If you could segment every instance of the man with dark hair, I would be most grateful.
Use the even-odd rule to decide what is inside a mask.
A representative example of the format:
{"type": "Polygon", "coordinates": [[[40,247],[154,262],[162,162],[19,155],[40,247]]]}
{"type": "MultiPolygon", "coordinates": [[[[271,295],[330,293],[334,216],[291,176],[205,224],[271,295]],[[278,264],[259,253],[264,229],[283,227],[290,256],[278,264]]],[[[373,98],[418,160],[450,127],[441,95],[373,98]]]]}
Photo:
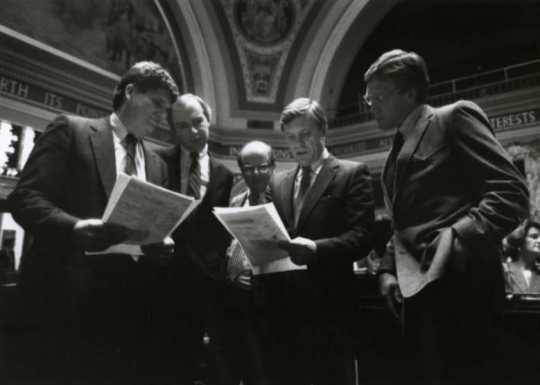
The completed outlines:
{"type": "Polygon", "coordinates": [[[275,175],[270,184],[271,197],[291,237],[292,241],[280,243],[280,247],[287,251],[293,263],[303,269],[278,273],[281,285],[272,285],[269,307],[282,310],[273,314],[269,323],[274,329],[276,348],[271,367],[280,384],[353,384],[354,372],[350,330],[351,312],[354,304],[350,297],[353,290],[353,262],[367,255],[373,246],[374,207],[371,180],[367,167],[361,163],[335,159],[326,148],[327,119],[324,111],[317,102],[307,98],[298,98],[285,107],[281,115],[281,127],[290,151],[298,165],[293,169],[275,175]]]}
{"type": "Polygon", "coordinates": [[[211,108],[201,97],[191,94],[183,94],[173,103],[169,116],[169,121],[176,146],[159,152],[169,166],[169,188],[200,200],[200,204],[173,234],[175,245],[175,253],[170,272],[172,290],[178,297],[171,305],[173,312],[170,317],[170,326],[171,334],[167,350],[183,381],[189,383],[200,379],[199,364],[204,332],[207,331],[217,358],[218,378],[224,378],[227,367],[220,348],[222,338],[218,312],[226,279],[227,263],[225,252],[230,241],[230,236],[211,211],[215,206],[227,207],[234,177],[226,167],[212,158],[208,152],[208,143],[211,118],[211,108]],[[175,354],[180,358],[180,363],[174,362],[175,354]]]}
{"type": "Polygon", "coordinates": [[[170,244],[145,248],[146,254],[138,258],[128,255],[86,255],[86,251],[99,251],[124,240],[124,229],[104,223],[101,218],[118,173],[123,172],[159,185],[165,185],[167,178],[166,165],[157,155],[149,150],[142,141],[143,137],[164,120],[168,109],[178,93],[174,80],[159,64],[140,61],[128,70],[115,90],[114,111],[108,118],[96,119],[60,115],[48,126],[35,145],[16,187],[9,198],[9,206],[15,219],[35,240],[21,262],[20,286],[30,322],[35,322],[39,333],[29,355],[44,365],[40,369],[48,370],[50,377],[45,373],[35,373],[48,383],[88,381],[93,384],[106,383],[136,383],[138,378],[145,378],[155,351],[150,348],[152,325],[151,307],[157,288],[162,256],[170,251],[170,244]]]}
{"type": "Polygon", "coordinates": [[[391,214],[394,232],[383,258],[379,272],[381,291],[391,311],[397,316],[401,307],[408,352],[418,359],[411,364],[411,382],[433,384],[449,381],[457,383],[489,383],[489,368],[485,365],[489,354],[494,352],[494,325],[504,297],[499,245],[503,236],[513,229],[528,212],[528,192],[524,181],[495,137],[487,117],[477,105],[468,101],[461,101],[439,108],[433,108],[425,104],[429,80],[424,60],[416,53],[393,50],[380,56],[365,73],[366,90],[365,100],[382,130],[395,130],[396,134],[382,176],[383,190],[387,208],[391,214]]]}

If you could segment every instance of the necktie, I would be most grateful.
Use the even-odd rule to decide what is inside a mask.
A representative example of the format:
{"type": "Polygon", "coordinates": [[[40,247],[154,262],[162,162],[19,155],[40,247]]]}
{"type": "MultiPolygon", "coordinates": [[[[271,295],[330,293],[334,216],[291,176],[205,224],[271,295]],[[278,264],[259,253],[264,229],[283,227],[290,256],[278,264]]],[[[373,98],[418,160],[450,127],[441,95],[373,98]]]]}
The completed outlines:
{"type": "Polygon", "coordinates": [[[299,190],[294,203],[294,214],[295,224],[297,224],[300,216],[301,209],[303,205],[305,195],[310,187],[311,181],[311,173],[312,171],[310,166],[304,166],[300,169],[302,170],[302,174],[300,182],[299,190]]]}
{"type": "Polygon", "coordinates": [[[127,134],[122,143],[126,151],[125,166],[124,170],[127,175],[136,175],[136,166],[135,159],[137,139],[133,134],[127,134]]]}
{"type": "Polygon", "coordinates": [[[311,182],[311,171],[312,171],[310,166],[306,166],[302,167],[302,176],[300,184],[299,194],[300,195],[298,196],[303,198],[310,186],[311,182]]]}
{"type": "Polygon", "coordinates": [[[250,193],[249,198],[249,202],[250,206],[258,205],[261,203],[260,194],[258,194],[250,193]]]}
{"type": "Polygon", "coordinates": [[[403,135],[398,131],[397,131],[394,137],[392,148],[389,155],[388,160],[388,165],[386,175],[386,181],[387,187],[390,197],[394,196],[396,186],[397,172],[397,161],[399,153],[403,145],[404,141],[403,135]]]}
{"type": "Polygon", "coordinates": [[[199,199],[200,197],[201,177],[201,173],[199,159],[199,154],[195,152],[190,153],[191,163],[189,173],[189,178],[188,183],[187,194],[195,198],[195,199],[199,199]]]}

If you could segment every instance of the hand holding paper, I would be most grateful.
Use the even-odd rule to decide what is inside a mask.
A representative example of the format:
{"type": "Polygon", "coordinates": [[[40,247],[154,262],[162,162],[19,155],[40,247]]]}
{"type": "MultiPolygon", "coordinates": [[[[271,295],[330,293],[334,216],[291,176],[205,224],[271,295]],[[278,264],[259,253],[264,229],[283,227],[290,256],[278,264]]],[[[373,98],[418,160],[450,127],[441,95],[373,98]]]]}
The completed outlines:
{"type": "Polygon", "coordinates": [[[261,205],[245,207],[214,208],[214,213],[225,227],[239,242],[251,263],[254,275],[285,271],[306,269],[306,265],[300,266],[292,263],[286,250],[280,247],[279,243],[289,244],[291,239],[273,203],[268,203],[261,205]]]}
{"type": "Polygon", "coordinates": [[[112,245],[117,244],[125,240],[127,236],[127,229],[122,226],[106,223],[105,223],[100,219],[95,218],[91,219],[78,220],[73,228],[72,239],[75,244],[85,250],[92,251],[100,251],[112,245]]]}
{"type": "MultiPolygon", "coordinates": [[[[151,248],[163,243],[165,238],[171,235],[175,228],[195,209],[199,202],[193,198],[144,181],[133,176],[128,176],[122,173],[118,176],[101,221],[107,226],[119,227],[125,229],[125,236],[117,241],[110,247],[100,253],[121,253],[133,255],[142,255],[141,245],[152,245],[151,248]]],[[[100,250],[86,248],[87,251],[100,250]]],[[[171,247],[165,244],[165,248],[171,247]]]]}
{"type": "Polygon", "coordinates": [[[301,237],[297,237],[290,241],[279,241],[278,244],[279,247],[288,252],[293,263],[297,265],[305,265],[311,261],[316,255],[317,245],[313,240],[307,238],[301,237]]]}

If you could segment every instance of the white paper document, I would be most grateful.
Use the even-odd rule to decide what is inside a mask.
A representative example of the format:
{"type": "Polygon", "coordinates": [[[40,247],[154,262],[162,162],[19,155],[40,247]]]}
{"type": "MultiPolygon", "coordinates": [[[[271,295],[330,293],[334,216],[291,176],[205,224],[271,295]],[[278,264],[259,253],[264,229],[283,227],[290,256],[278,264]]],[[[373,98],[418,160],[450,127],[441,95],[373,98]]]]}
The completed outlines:
{"type": "Polygon", "coordinates": [[[277,241],[290,241],[290,237],[273,203],[269,203],[261,205],[240,207],[230,207],[226,208],[214,207],[214,213],[219,220],[229,232],[234,237],[238,240],[251,263],[255,274],[259,274],[300,269],[305,269],[305,266],[298,266],[293,264],[288,256],[287,252],[281,249],[277,245],[277,241]]]}
{"type": "Polygon", "coordinates": [[[114,245],[100,253],[121,253],[135,255],[141,255],[140,245],[160,242],[166,237],[171,235],[174,230],[197,206],[200,202],[192,197],[175,192],[126,174],[120,173],[113,188],[102,218],[103,222],[121,225],[127,229],[127,239],[122,244],[114,245]]]}

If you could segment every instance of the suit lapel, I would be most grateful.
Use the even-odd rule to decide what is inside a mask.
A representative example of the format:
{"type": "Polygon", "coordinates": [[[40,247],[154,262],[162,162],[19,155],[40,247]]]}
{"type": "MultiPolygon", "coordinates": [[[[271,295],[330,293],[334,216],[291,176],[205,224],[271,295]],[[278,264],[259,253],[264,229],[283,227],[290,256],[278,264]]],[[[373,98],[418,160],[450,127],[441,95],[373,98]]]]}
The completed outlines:
{"type": "Polygon", "coordinates": [[[143,142],[142,144],[145,160],[145,166],[146,178],[148,182],[158,185],[161,185],[163,182],[163,175],[161,175],[160,170],[161,169],[159,156],[153,152],[148,150],[143,142]]]}
{"type": "Polygon", "coordinates": [[[208,182],[206,193],[203,199],[205,201],[213,201],[212,198],[216,191],[220,186],[221,182],[220,181],[220,177],[217,166],[212,158],[213,157],[209,157],[209,184],[208,182]]]}
{"type": "Polygon", "coordinates": [[[178,145],[173,147],[167,155],[168,159],[167,166],[168,164],[169,170],[168,174],[169,176],[169,188],[180,193],[181,189],[181,155],[180,146],[178,145]]]}
{"type": "Polygon", "coordinates": [[[314,207],[319,200],[331,181],[333,180],[336,173],[336,169],[340,166],[334,157],[330,157],[325,160],[321,169],[313,184],[306,194],[301,210],[296,228],[299,230],[314,207]]]}
{"type": "Polygon", "coordinates": [[[294,225],[293,198],[294,178],[298,169],[288,170],[281,181],[276,180],[276,188],[279,189],[279,194],[274,195],[275,202],[276,204],[276,208],[283,213],[285,224],[288,229],[292,229],[294,225]],[[280,199],[275,199],[277,197],[280,199]]]}
{"type": "Polygon", "coordinates": [[[91,123],[91,127],[94,131],[94,133],[90,135],[90,141],[99,175],[107,198],[109,197],[116,179],[116,161],[114,151],[114,147],[112,129],[109,124],[108,118],[104,118],[91,123]]]}
{"type": "Polygon", "coordinates": [[[410,159],[420,144],[421,140],[433,117],[433,111],[431,107],[426,106],[415,124],[414,129],[405,137],[405,141],[397,159],[396,168],[396,185],[393,194],[392,202],[394,205],[400,189],[400,187],[404,180],[410,159]]]}
{"type": "Polygon", "coordinates": [[[392,212],[392,197],[390,197],[389,192],[389,183],[391,183],[392,182],[387,179],[389,178],[388,173],[388,167],[390,159],[390,154],[391,154],[394,143],[393,142],[391,147],[389,151],[384,165],[380,183],[382,188],[383,196],[386,208],[391,212],[392,212]]]}

